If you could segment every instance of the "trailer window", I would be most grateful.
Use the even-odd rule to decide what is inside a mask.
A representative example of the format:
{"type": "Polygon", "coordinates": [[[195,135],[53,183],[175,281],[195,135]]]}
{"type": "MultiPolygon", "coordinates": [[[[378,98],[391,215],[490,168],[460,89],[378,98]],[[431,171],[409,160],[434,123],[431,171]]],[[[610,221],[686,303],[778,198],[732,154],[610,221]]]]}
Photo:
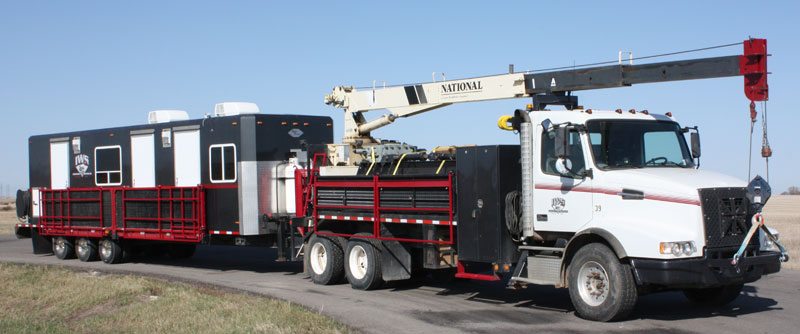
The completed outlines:
{"type": "Polygon", "coordinates": [[[217,145],[211,145],[209,149],[209,163],[210,181],[213,183],[218,183],[235,182],[237,178],[236,169],[237,158],[236,157],[236,148],[234,144],[221,144],[217,145]]]}
{"type": "Polygon", "coordinates": [[[104,147],[97,147],[94,152],[95,158],[95,181],[96,185],[101,186],[122,185],[121,154],[121,146],[106,146],[104,147]]]}

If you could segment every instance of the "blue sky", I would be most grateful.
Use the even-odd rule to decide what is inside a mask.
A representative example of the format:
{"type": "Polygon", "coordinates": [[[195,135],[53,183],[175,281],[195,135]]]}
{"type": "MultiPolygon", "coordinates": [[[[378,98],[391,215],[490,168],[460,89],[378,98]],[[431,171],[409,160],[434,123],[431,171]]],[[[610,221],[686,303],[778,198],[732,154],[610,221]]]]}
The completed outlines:
{"type": "MultiPolygon", "coordinates": [[[[444,72],[449,79],[504,73],[512,62],[518,70],[548,68],[616,59],[618,50],[629,50],[640,56],[743,41],[750,36],[768,39],[770,77],[769,134],[774,155],[770,162],[770,180],[777,193],[800,183],[794,171],[800,163],[796,141],[797,118],[794,108],[800,46],[799,29],[793,26],[800,8],[797,1],[763,2],[726,1],[717,3],[694,1],[644,2],[476,2],[412,1],[377,3],[373,2],[163,1],[0,1],[0,100],[3,118],[0,127],[4,163],[0,164],[0,184],[27,188],[27,138],[31,135],[145,123],[149,109],[184,109],[195,119],[212,112],[214,103],[226,101],[256,102],[264,113],[332,115],[337,127],[336,138],[341,137],[341,110],[324,105],[323,98],[336,85],[370,86],[375,79],[397,84],[430,81],[432,72],[444,72]]],[[[749,114],[741,77],[643,85],[579,93],[581,105],[596,109],[646,109],[656,113],[672,112],[683,125],[699,125],[703,144],[702,167],[746,179],[749,114]]],[[[529,102],[525,99],[455,105],[396,123],[373,134],[378,137],[400,140],[431,149],[436,145],[516,143],[516,135],[496,129],[496,119],[529,102]]],[[[739,46],[662,60],[742,54],[739,46]]],[[[760,122],[754,137],[754,173],[766,173],[760,156],[760,122]]]]}

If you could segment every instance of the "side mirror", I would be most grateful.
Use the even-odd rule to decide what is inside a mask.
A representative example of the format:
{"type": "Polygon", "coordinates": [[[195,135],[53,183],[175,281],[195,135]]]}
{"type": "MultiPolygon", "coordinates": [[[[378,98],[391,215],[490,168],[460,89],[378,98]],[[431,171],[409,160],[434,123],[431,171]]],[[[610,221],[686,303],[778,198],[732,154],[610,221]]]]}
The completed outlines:
{"type": "Polygon", "coordinates": [[[570,159],[568,158],[558,158],[555,162],[555,168],[558,173],[562,175],[571,176],[575,173],[572,172],[572,163],[570,159]]]}
{"type": "Polygon", "coordinates": [[[693,158],[699,158],[701,155],[701,149],[700,144],[699,133],[695,132],[690,133],[691,149],[691,153],[693,158]]]}
{"type": "Polygon", "coordinates": [[[554,153],[557,158],[569,158],[569,129],[564,126],[555,129],[554,146],[554,153]]]}

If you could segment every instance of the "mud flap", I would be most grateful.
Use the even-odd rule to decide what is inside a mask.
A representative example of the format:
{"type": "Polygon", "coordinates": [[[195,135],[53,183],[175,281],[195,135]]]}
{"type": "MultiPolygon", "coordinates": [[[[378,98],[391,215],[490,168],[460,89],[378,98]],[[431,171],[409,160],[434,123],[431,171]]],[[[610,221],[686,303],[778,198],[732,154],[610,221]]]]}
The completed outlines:
{"type": "MultiPolygon", "coordinates": [[[[411,256],[408,250],[398,241],[386,240],[381,240],[380,242],[382,246],[382,277],[384,281],[389,281],[402,280],[411,278],[411,273],[412,269],[411,262],[411,256]]],[[[381,235],[387,237],[391,237],[391,233],[386,229],[382,229],[381,235]]]]}
{"type": "Polygon", "coordinates": [[[31,229],[31,235],[33,250],[34,254],[53,254],[52,247],[52,242],[51,238],[44,236],[40,235],[37,229],[31,229]]]}
{"type": "Polygon", "coordinates": [[[20,239],[31,238],[31,228],[27,227],[15,226],[15,235],[17,239],[20,239]]]}

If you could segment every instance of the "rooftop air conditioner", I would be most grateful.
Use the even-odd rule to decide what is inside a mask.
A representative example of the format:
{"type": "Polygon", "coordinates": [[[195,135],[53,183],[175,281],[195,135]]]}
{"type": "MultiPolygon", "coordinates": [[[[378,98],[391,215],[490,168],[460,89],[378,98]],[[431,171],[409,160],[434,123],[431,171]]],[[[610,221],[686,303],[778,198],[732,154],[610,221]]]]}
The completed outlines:
{"type": "Polygon", "coordinates": [[[150,111],[148,115],[148,124],[166,123],[176,121],[189,120],[189,116],[187,112],[182,110],[157,110],[153,111],[150,111]]]}
{"type": "Polygon", "coordinates": [[[224,102],[222,103],[217,103],[215,106],[215,117],[230,116],[246,114],[255,114],[260,113],[258,106],[254,103],[244,102],[224,102]]]}

